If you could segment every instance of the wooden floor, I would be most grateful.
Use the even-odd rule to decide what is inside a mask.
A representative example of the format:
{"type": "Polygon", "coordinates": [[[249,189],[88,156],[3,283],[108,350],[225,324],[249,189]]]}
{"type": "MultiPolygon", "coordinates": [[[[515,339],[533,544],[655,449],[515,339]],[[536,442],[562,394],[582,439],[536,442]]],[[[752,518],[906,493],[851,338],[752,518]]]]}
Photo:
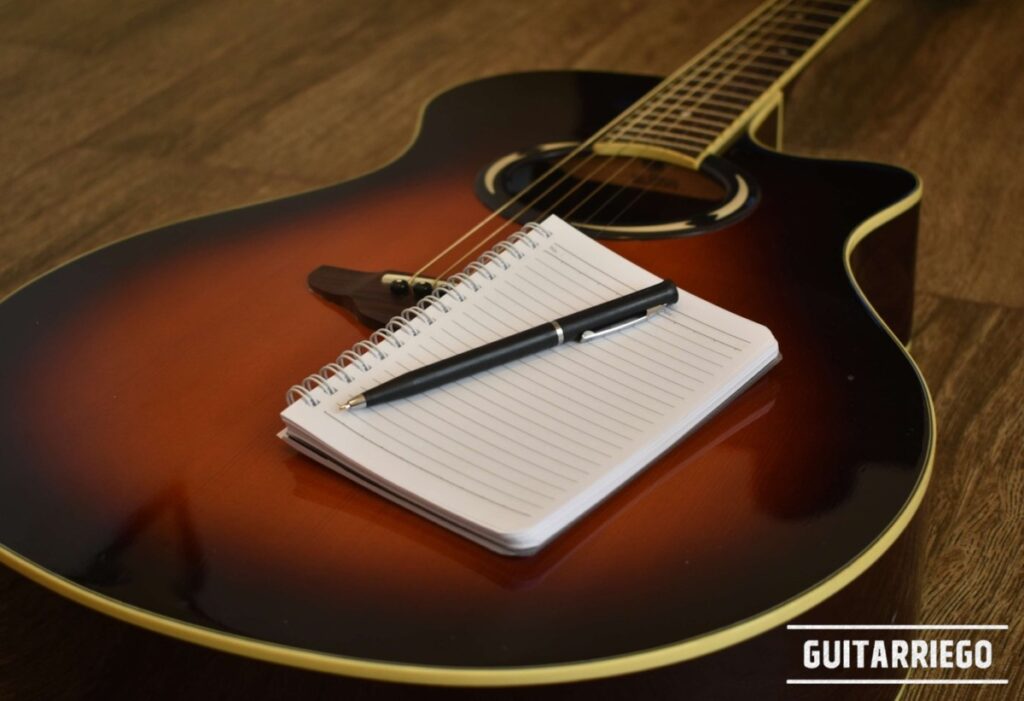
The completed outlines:
{"type": "MultiPolygon", "coordinates": [[[[752,7],[754,2],[616,0],[281,2],[240,0],[0,0],[0,296],[60,262],[103,243],[171,221],[332,183],[380,165],[399,153],[412,136],[420,104],[444,87],[500,72],[569,67],[664,74],[674,69],[752,7]]],[[[1007,1],[878,0],[797,82],[786,105],[786,148],[795,152],[892,162],[915,169],[925,180],[918,272],[918,315],[913,350],[934,392],[940,429],[936,473],[924,513],[927,535],[922,622],[940,623],[1008,623],[1012,629],[995,637],[997,653],[1009,664],[1010,687],[911,687],[904,700],[951,698],[1007,699],[1024,697],[1024,636],[1020,611],[1024,554],[1024,250],[1022,145],[1024,138],[1024,3],[1007,1]]],[[[334,680],[289,670],[256,674],[264,665],[202,650],[128,627],[69,603],[5,570],[0,570],[0,698],[220,695],[235,698],[281,694],[301,681],[311,693],[338,694],[334,680]],[[185,670],[170,687],[166,668],[185,670]]]]}

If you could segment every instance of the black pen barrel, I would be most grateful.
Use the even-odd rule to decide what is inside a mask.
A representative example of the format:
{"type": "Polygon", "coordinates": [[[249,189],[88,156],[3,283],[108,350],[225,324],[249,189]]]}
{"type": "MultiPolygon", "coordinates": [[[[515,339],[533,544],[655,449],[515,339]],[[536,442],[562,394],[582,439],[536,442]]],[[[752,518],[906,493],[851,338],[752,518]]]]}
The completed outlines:
{"type": "Polygon", "coordinates": [[[678,287],[670,280],[664,280],[659,283],[562,318],[556,321],[563,329],[565,341],[578,341],[585,331],[595,331],[623,321],[631,317],[639,317],[645,315],[648,310],[665,304],[674,304],[678,299],[678,287]]]}
{"type": "Polygon", "coordinates": [[[559,345],[561,338],[554,324],[548,323],[493,342],[404,374],[363,393],[367,406],[396,400],[422,392],[559,345]]]}
{"type": "Polygon", "coordinates": [[[553,347],[568,341],[578,341],[585,331],[597,331],[634,318],[644,317],[650,309],[677,302],[678,290],[673,282],[666,280],[649,287],[493,342],[404,374],[366,391],[352,401],[351,406],[363,404],[369,406],[405,398],[553,347]]]}

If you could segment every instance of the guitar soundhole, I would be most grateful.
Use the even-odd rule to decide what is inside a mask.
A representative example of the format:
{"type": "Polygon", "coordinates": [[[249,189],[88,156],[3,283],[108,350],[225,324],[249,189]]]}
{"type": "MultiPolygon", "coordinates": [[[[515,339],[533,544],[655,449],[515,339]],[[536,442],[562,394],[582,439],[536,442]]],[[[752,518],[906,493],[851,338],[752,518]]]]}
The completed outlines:
{"type": "Polygon", "coordinates": [[[598,155],[588,151],[570,155],[576,144],[553,144],[504,156],[480,172],[476,184],[477,194],[484,203],[495,210],[504,208],[508,216],[524,223],[541,219],[549,213],[557,214],[588,234],[601,238],[659,238],[685,236],[721,228],[747,215],[757,204],[757,188],[749,177],[723,159],[708,156],[698,172],[681,165],[637,157],[598,155]]]}

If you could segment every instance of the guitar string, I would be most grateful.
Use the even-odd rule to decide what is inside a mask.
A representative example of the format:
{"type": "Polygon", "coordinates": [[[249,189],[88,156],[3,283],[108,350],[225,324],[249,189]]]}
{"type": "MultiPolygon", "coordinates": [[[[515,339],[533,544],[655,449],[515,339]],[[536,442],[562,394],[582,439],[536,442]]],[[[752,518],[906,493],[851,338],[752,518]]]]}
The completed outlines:
{"type": "MultiPolygon", "coordinates": [[[[742,40],[765,23],[770,15],[778,12],[783,0],[780,1],[767,12],[760,13],[754,21],[744,24],[741,28],[730,35],[728,40],[717,47],[715,52],[703,56],[700,61],[690,63],[697,71],[710,73],[701,83],[707,82],[715,73],[705,66],[721,60],[723,53],[731,50],[742,40]]],[[[632,123],[627,120],[617,120],[604,130],[606,134],[612,132],[617,128],[629,129],[634,124],[640,123],[646,115],[659,109],[667,98],[671,96],[674,88],[685,75],[683,74],[670,81],[666,81],[660,95],[638,114],[633,115],[632,123]]],[[[441,279],[473,255],[475,251],[516,223],[514,214],[481,240],[477,240],[461,257],[457,259],[438,275],[441,279]]],[[[523,209],[536,205],[559,186],[595,158],[598,154],[591,152],[575,167],[566,172],[523,209]]],[[[644,133],[671,116],[671,110],[663,110],[661,116],[640,131],[644,133]]],[[[577,190],[580,184],[574,188],[553,204],[549,212],[577,190]]],[[[553,166],[540,180],[555,172],[568,158],[553,166]]],[[[610,158],[599,165],[598,173],[615,161],[610,158]]],[[[421,268],[417,275],[443,256],[443,254],[436,257],[421,268]]],[[[621,155],[623,149],[631,145],[627,143],[622,145],[617,153],[609,156],[621,155]]],[[[699,89],[701,84],[692,87],[691,92],[699,89]]],[[[687,83],[692,82],[692,78],[687,78],[687,83]]]]}
{"type": "MultiPolygon", "coordinates": [[[[821,32],[821,37],[837,22],[851,11],[857,0],[831,0],[827,3],[831,10],[822,9],[821,4],[808,5],[805,0],[803,4],[789,8],[798,13],[796,18],[798,26],[805,24],[808,16],[815,15],[827,18],[832,24],[823,23],[815,25],[821,32]],[[844,8],[840,11],[835,10],[836,6],[844,8]]],[[[624,185],[619,185],[617,191],[603,202],[601,206],[589,216],[584,225],[592,222],[596,216],[621,194],[632,188],[639,179],[647,176],[656,163],[649,160],[644,164],[643,170],[624,185]]],[[[609,226],[614,225],[649,192],[649,188],[638,188],[633,197],[607,222],[609,226]]],[[[790,52],[797,51],[780,40],[780,36],[766,37],[774,45],[769,48],[779,49],[790,52]]],[[[790,56],[780,57],[772,56],[773,60],[786,61],[790,56]]],[[[751,54],[752,60],[762,56],[756,54],[751,54]]],[[[804,47],[799,50],[804,53],[809,47],[804,47]]],[[[777,32],[784,37],[785,32],[777,32]]],[[[790,62],[786,69],[793,64],[790,62]]]]}
{"type": "MultiPolygon", "coordinates": [[[[597,187],[566,213],[564,217],[571,217],[596,196],[606,187],[613,184],[618,176],[629,167],[641,160],[636,155],[624,160],[608,179],[599,182],[597,187]]],[[[728,75],[724,76],[714,75],[714,81],[716,86],[733,79],[737,74],[748,66],[753,59],[749,56],[746,62],[734,65],[732,55],[722,59],[727,62],[720,68],[721,72],[732,71],[728,75]]],[[[705,93],[703,98],[686,108],[675,122],[670,126],[676,126],[685,122],[688,113],[698,110],[714,92],[705,93]]],[[[713,76],[708,76],[699,84],[695,86],[685,95],[671,95],[676,102],[692,99],[697,93],[713,76]]],[[[644,166],[641,172],[637,174],[624,186],[619,186],[620,192],[633,184],[653,167],[654,161],[646,159],[644,166]]],[[[790,0],[787,6],[778,8],[770,22],[775,22],[782,11],[792,9],[792,3],[797,0],[790,0]]],[[[583,223],[588,223],[607,205],[607,201],[583,223]]],[[[552,210],[562,202],[555,202],[552,210]]],[[[581,187],[585,182],[581,182],[575,189],[581,187]]]]}
{"type": "MultiPolygon", "coordinates": [[[[439,278],[450,272],[473,255],[477,250],[509,227],[515,224],[514,215],[479,240],[458,259],[438,274],[439,278]]],[[[540,202],[559,185],[574,174],[578,172],[599,155],[592,151],[578,166],[569,170],[544,191],[531,205],[536,205],[540,202]]],[[[753,31],[759,29],[756,25],[766,25],[770,14],[778,12],[778,6],[772,12],[759,15],[756,23],[744,26],[741,31],[733,34],[728,43],[735,44],[753,31]]],[[[679,97],[671,92],[674,86],[668,83],[664,92],[668,91],[669,95],[661,95],[645,109],[645,113],[654,112],[667,97],[679,97]]],[[[645,133],[666,120],[675,118],[670,109],[664,109],[663,113],[653,122],[643,127],[640,133],[645,133]]],[[[569,189],[552,207],[551,211],[587,182],[583,181],[576,186],[569,189]]],[[[728,63],[724,63],[720,68],[714,70],[706,69],[701,69],[711,74],[700,82],[706,83],[715,77],[714,71],[722,72],[728,69],[728,63]]],[[[428,267],[444,256],[443,252],[423,266],[416,274],[418,276],[428,267]]],[[[598,167],[596,175],[614,163],[613,158],[609,158],[598,167]]],[[[621,156],[624,149],[633,144],[625,143],[613,154],[609,157],[621,156]]],[[[561,166],[565,160],[553,166],[545,175],[546,176],[561,166]]],[[[689,97],[702,85],[691,86],[689,97]]],[[[634,118],[633,123],[639,123],[643,115],[634,118]]],[[[722,64],[722,56],[718,56],[714,60],[722,64]]],[[[693,108],[700,106],[704,100],[700,100],[693,108]]],[[[619,124],[605,132],[613,131],[614,127],[623,127],[619,124]]],[[[787,0],[791,3],[795,0],[787,0]]],[[[678,79],[672,82],[678,83],[678,79]]],[[[517,215],[524,211],[520,210],[517,215]]],[[[570,153],[569,158],[574,155],[570,153]]],[[[678,126],[678,121],[674,124],[678,126]]],[[[454,244],[450,250],[456,246],[454,244]]],[[[692,82],[692,78],[688,82],[692,82]]]]}
{"type": "MultiPolygon", "coordinates": [[[[800,5],[789,4],[784,10],[790,14],[784,17],[777,16],[762,24],[762,27],[752,27],[751,34],[761,33],[760,42],[761,46],[756,49],[741,46],[738,53],[734,48],[733,55],[726,57],[730,63],[743,59],[748,59],[734,71],[734,76],[766,80],[760,75],[747,76],[741,72],[747,68],[768,73],[772,81],[776,80],[792,65],[793,61],[787,63],[788,57],[782,57],[761,49],[774,49],[785,48],[778,43],[786,33],[804,25],[806,21],[805,17],[810,14],[826,16],[832,19],[833,23],[847,13],[831,14],[804,4],[811,0],[799,0],[800,5]],[[768,59],[779,63],[768,66],[756,64],[759,59],[768,59]],[[773,34],[764,34],[765,28],[773,34]]],[[[739,95],[723,90],[730,87],[734,89],[738,86],[728,82],[718,86],[706,96],[708,100],[703,100],[695,105],[687,105],[686,113],[707,101],[718,100],[717,106],[727,107],[731,113],[738,106],[742,110],[734,116],[738,117],[754,100],[749,99],[763,91],[752,86],[746,88],[752,95],[739,95]],[[721,102],[722,98],[735,101],[726,103],[721,102]]],[[[678,123],[673,125],[673,132],[684,135],[698,137],[698,145],[702,141],[709,143],[714,141],[692,131],[692,125],[678,123]]],[[[816,35],[809,44],[800,47],[804,52],[810,49],[823,35],[827,28],[822,27],[822,34],[816,35]]],[[[662,142],[660,145],[676,147],[680,145],[662,142]]],[[[718,133],[704,131],[717,137],[718,133]]],[[[628,132],[630,127],[619,127],[628,132]]],[[[688,120],[693,115],[685,115],[688,120]]],[[[777,15],[784,9],[780,7],[777,15]]],[[[674,99],[680,97],[673,94],[674,99]]],[[[728,69],[730,65],[722,67],[728,69]]]]}
{"type": "MultiPolygon", "coordinates": [[[[743,32],[736,34],[733,42],[734,46],[741,38],[742,33],[750,35],[778,21],[780,12],[793,8],[793,3],[805,0],[789,0],[784,3],[780,2],[771,12],[758,17],[757,22],[745,27],[743,32]]],[[[476,251],[509,227],[516,224],[515,219],[509,219],[500,225],[483,239],[476,242],[469,250],[437,276],[441,278],[472,256],[476,251]]],[[[716,73],[712,73],[704,78],[700,83],[691,87],[684,99],[690,99],[707,83],[713,79],[717,80],[720,73],[733,69],[729,79],[733,78],[741,70],[749,65],[754,57],[750,57],[743,65],[733,65],[729,56],[729,61],[715,69],[716,73]]],[[[581,169],[598,154],[592,153],[534,200],[533,204],[537,204],[556,187],[581,169]]],[[[680,126],[685,117],[678,117],[667,110],[654,122],[647,125],[637,135],[642,136],[669,118],[670,126],[680,126]]],[[[551,212],[585,185],[589,181],[581,180],[547,209],[542,218],[551,212]]],[[[632,156],[624,161],[609,179],[599,184],[598,191],[606,185],[627,167],[638,160],[639,156],[632,156]]],[[[629,144],[625,144],[617,153],[612,155],[598,167],[595,176],[607,167],[614,164],[616,159],[629,144]]],[[[595,191],[564,216],[570,216],[594,196],[598,193],[595,191]]],[[[710,94],[705,94],[703,98],[687,109],[689,111],[695,110],[705,103],[710,94]]],[[[680,95],[672,93],[666,97],[678,99],[680,95]]],[[[664,102],[666,95],[659,99],[664,102]]],[[[717,61],[722,62],[721,56],[717,61]]],[[[422,269],[416,273],[421,274],[422,269]]],[[[741,112],[735,116],[740,116],[741,112]]]]}
{"type": "Polygon", "coordinates": [[[595,142],[608,131],[627,119],[649,110],[654,104],[651,100],[668,88],[689,70],[697,65],[742,31],[781,0],[767,0],[740,21],[737,28],[715,40],[690,61],[682,66],[643,96],[629,108],[578,145],[545,172],[541,177],[534,181],[512,198],[456,239],[439,253],[420,267],[411,277],[410,284],[415,284],[425,270],[443,258],[510,207],[556,172],[569,161],[595,142]]]}
{"type": "MultiPolygon", "coordinates": [[[[608,186],[616,188],[615,192],[606,198],[598,208],[589,214],[582,224],[588,225],[619,196],[630,189],[637,189],[636,194],[616,214],[609,223],[614,224],[633,207],[637,204],[641,197],[650,191],[648,187],[632,188],[640,179],[647,177],[658,162],[646,158],[640,170],[636,173],[624,184],[614,182],[616,177],[638,159],[634,158],[622,165],[609,180],[604,181],[570,212],[565,216],[570,216],[578,211],[589,200],[596,196],[608,186]]],[[[769,44],[775,39],[764,34],[761,38],[760,46],[750,48],[754,52],[747,55],[747,59],[742,65],[738,65],[728,80],[735,78],[744,69],[750,66],[756,58],[771,55],[766,53],[757,53],[757,50],[775,48],[769,44]]],[[[786,7],[787,12],[801,13],[809,10],[805,5],[786,7]]],[[[685,107],[684,113],[692,111],[701,103],[685,107]]],[[[788,69],[788,65],[781,69],[783,73],[788,69]]],[[[816,10],[812,14],[819,14],[816,10]]]]}
{"type": "MultiPolygon", "coordinates": [[[[833,10],[825,10],[819,5],[810,5],[804,4],[788,8],[797,12],[796,20],[797,26],[806,25],[808,15],[815,15],[828,18],[832,23],[831,25],[824,23],[809,25],[821,30],[821,36],[852,9],[856,3],[849,0],[831,0],[828,4],[833,10]],[[843,11],[834,11],[836,6],[843,7],[843,11]]],[[[632,188],[639,179],[647,176],[658,163],[648,159],[641,171],[632,177],[626,184],[617,186],[617,191],[605,200],[599,208],[590,214],[583,224],[588,224],[621,194],[632,188]]],[[[649,188],[638,188],[632,198],[608,221],[608,225],[614,225],[639,202],[642,197],[649,192],[649,188]]],[[[781,49],[791,52],[797,50],[780,41],[780,36],[767,36],[763,39],[770,39],[773,49],[781,49]]],[[[784,62],[790,57],[773,56],[772,59],[784,62]]],[[[749,56],[752,61],[763,56],[755,53],[749,56]]],[[[800,52],[806,51],[810,47],[801,47],[800,52]]],[[[785,32],[776,32],[784,37],[785,32]]],[[[749,89],[756,94],[755,89],[749,89]]],[[[790,62],[786,69],[793,64],[790,62]]],[[[741,99],[738,95],[736,101],[741,99]]]]}
{"type": "MultiPolygon", "coordinates": [[[[792,2],[806,2],[806,0],[790,0],[785,5],[779,4],[769,13],[764,13],[758,17],[757,21],[743,28],[745,34],[761,33],[760,44],[770,44],[778,40],[766,32],[773,32],[782,36],[793,30],[789,27],[781,26],[780,22],[794,23],[790,20],[776,16],[783,10],[802,10],[816,14],[822,14],[819,10],[811,8],[803,4],[796,6],[792,2]]],[[[442,277],[474,254],[475,251],[509,227],[515,224],[514,218],[504,222],[483,239],[477,242],[461,257],[440,273],[438,277],[442,277]]],[[[740,67],[732,63],[733,57],[728,57],[728,61],[714,70],[722,71],[734,68],[731,78],[740,73],[741,70],[751,65],[754,59],[760,57],[770,57],[769,53],[747,54],[747,60],[740,67]]],[[[537,204],[558,185],[581,169],[598,154],[592,153],[579,164],[567,173],[537,198],[532,204],[537,204]]],[[[549,213],[566,199],[571,196],[588,181],[584,181],[579,183],[556,202],[547,213],[549,213]]],[[[643,135],[660,124],[672,114],[666,111],[658,120],[644,128],[638,135],[643,135]]],[[[688,112],[698,108],[705,103],[708,98],[718,93],[714,91],[704,98],[688,108],[688,112]]],[[[614,173],[612,178],[638,159],[638,156],[633,156],[614,173]]],[[[621,155],[621,149],[618,154],[614,154],[606,162],[599,166],[595,175],[614,161],[614,156],[621,155]]],[[[616,124],[609,132],[619,128],[627,131],[633,127],[623,124],[616,124]]],[[[685,124],[678,119],[668,126],[677,129],[685,124]]],[[[417,277],[423,270],[442,256],[438,256],[417,272],[417,277]]],[[[702,86],[692,86],[692,78],[683,85],[698,88],[702,86]]],[[[715,57],[712,62],[722,63],[722,57],[715,57]]],[[[650,111],[658,109],[661,104],[655,103],[650,111]]],[[[813,43],[802,47],[803,51],[809,50],[813,43]]],[[[671,94],[666,97],[678,99],[679,94],[671,94]]],[[[692,89],[684,99],[692,98],[692,89]]],[[[742,110],[735,115],[731,115],[734,119],[742,114],[742,110]]],[[[739,39],[741,33],[737,32],[733,39],[739,39]]],[[[666,84],[666,90],[671,90],[673,86],[666,84]]],[[[608,185],[609,181],[605,180],[600,186],[608,185]]],[[[659,101],[664,102],[666,96],[661,96],[659,101]]],[[[705,78],[703,82],[707,82],[713,75],[705,78]]],[[[623,148],[627,147],[631,144],[624,144],[623,148]]],[[[780,73],[772,78],[777,79],[780,73]]],[[[702,71],[710,70],[702,67],[702,71]]],[[[690,133],[683,129],[682,133],[690,133]]],[[[653,163],[648,161],[648,167],[653,163]]],[[[634,122],[639,121],[639,116],[634,122]]],[[[561,164],[556,164],[555,169],[561,164]]],[[[835,17],[841,17],[843,13],[835,17]]],[[[678,79],[672,82],[678,83],[678,79]]]]}

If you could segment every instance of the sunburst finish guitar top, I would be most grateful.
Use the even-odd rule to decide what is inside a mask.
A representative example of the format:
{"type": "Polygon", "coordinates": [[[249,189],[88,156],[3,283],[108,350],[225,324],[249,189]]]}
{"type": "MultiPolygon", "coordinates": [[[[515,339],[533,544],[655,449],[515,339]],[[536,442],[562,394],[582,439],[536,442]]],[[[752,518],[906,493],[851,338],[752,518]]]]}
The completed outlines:
{"type": "Polygon", "coordinates": [[[857,579],[895,543],[920,503],[930,470],[934,431],[927,389],[901,342],[909,332],[918,183],[913,174],[890,166],[804,159],[775,153],[744,135],[719,152],[723,172],[741,174],[750,189],[740,217],[690,235],[606,239],[606,245],[663,278],[772,329],[786,358],[773,371],[534,558],[505,559],[396,507],[292,452],[276,438],[284,389],[368,333],[362,321],[308,291],[305,277],[320,265],[410,271],[501,205],[479,189],[489,167],[527,145],[581,143],[657,83],[653,78],[553,71],[491,78],[454,89],[430,103],[415,142],[401,158],[373,174],[334,187],[181,223],[100,249],[36,280],[0,303],[0,561],[69,596],[125,620],[200,643],[281,662],[359,676],[450,684],[534,683],[600,677],[679,662],[739,643],[808,611],[857,579]],[[523,94],[544,108],[544,119],[517,119],[523,94]]]}

